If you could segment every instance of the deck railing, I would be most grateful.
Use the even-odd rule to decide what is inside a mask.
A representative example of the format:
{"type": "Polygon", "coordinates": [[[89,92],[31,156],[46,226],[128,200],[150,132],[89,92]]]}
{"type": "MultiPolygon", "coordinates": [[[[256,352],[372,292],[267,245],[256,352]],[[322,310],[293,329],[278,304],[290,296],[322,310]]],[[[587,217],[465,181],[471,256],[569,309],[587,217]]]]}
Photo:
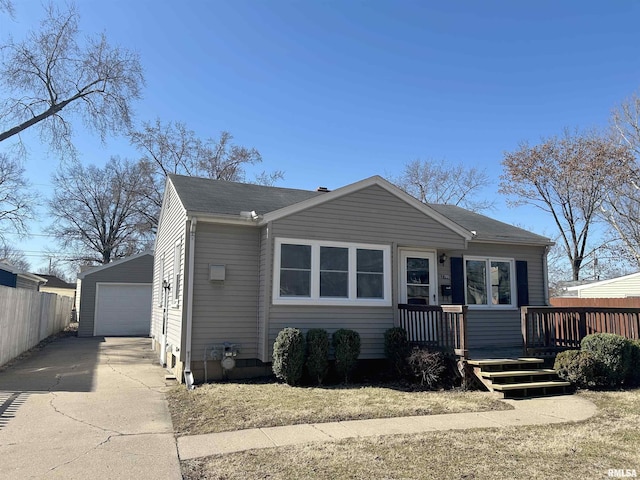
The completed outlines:
{"type": "Polygon", "coordinates": [[[597,333],[613,333],[632,339],[640,339],[640,309],[636,308],[575,307],[521,307],[521,325],[525,351],[527,355],[551,354],[570,349],[579,349],[581,340],[588,334],[597,333]]]}
{"type": "Polygon", "coordinates": [[[407,331],[408,340],[413,343],[452,352],[463,358],[467,358],[467,340],[466,325],[467,306],[457,305],[428,306],[422,305],[399,304],[399,325],[407,331]]]}

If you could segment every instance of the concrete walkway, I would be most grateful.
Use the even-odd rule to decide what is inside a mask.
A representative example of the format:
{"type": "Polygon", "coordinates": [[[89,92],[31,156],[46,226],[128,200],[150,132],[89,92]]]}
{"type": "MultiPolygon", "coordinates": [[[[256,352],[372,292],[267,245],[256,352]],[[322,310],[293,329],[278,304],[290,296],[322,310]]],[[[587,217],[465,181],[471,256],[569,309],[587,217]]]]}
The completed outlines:
{"type": "Polygon", "coordinates": [[[314,442],[328,442],[349,438],[396,434],[411,434],[447,430],[462,430],[480,428],[495,428],[515,426],[551,424],[585,420],[594,415],[597,409],[593,403],[575,395],[518,400],[503,400],[514,407],[514,410],[404,417],[383,419],[360,420],[263,428],[182,437],[178,437],[178,449],[181,460],[242,451],[314,442]]]}
{"type": "Polygon", "coordinates": [[[150,348],[150,340],[143,338],[107,338],[85,339],[72,337],[55,341],[29,357],[0,372],[0,479],[54,478],[75,479],[181,479],[181,475],[175,439],[164,393],[167,387],[164,380],[164,370],[155,363],[150,348]]]}

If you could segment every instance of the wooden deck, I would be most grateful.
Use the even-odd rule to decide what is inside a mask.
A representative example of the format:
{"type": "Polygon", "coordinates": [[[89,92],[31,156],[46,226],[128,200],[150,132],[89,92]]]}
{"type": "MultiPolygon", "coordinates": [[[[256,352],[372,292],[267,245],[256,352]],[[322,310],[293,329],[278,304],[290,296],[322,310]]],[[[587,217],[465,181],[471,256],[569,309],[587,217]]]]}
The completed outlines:
{"type": "Polygon", "coordinates": [[[561,351],[571,349],[579,349],[582,339],[589,334],[598,333],[613,333],[632,339],[640,339],[640,308],[573,307],[521,307],[521,322],[522,334],[526,354],[537,355],[553,355],[561,351]]]}

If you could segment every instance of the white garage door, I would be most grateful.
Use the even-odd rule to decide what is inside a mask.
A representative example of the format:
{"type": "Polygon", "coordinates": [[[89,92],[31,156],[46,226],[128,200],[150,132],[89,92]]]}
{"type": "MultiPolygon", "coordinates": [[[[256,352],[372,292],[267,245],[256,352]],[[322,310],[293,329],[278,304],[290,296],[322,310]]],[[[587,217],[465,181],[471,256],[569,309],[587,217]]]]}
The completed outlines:
{"type": "Polygon", "coordinates": [[[150,332],[150,326],[152,295],[152,286],[148,284],[119,284],[97,283],[96,288],[96,300],[94,334],[100,336],[148,336],[150,332]]]}

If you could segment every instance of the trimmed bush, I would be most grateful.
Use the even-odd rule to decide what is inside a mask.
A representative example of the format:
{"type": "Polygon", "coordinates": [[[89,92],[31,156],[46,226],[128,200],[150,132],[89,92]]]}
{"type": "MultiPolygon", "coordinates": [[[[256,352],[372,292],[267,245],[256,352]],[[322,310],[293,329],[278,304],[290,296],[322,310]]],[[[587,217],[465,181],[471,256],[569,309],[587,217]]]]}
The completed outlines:
{"type": "Polygon", "coordinates": [[[602,363],[603,367],[603,373],[607,378],[609,387],[618,387],[624,382],[630,369],[632,352],[631,342],[627,339],[619,335],[604,333],[597,333],[585,336],[582,340],[581,345],[581,350],[590,352],[596,360],[602,363]]]}
{"type": "Polygon", "coordinates": [[[411,352],[407,360],[408,365],[412,371],[414,376],[420,380],[421,385],[427,385],[430,390],[441,384],[443,375],[446,369],[444,356],[439,352],[433,352],[426,349],[422,349],[415,347],[411,352]]]}
{"type": "Polygon", "coordinates": [[[281,379],[290,385],[294,385],[298,383],[302,377],[305,357],[305,340],[303,335],[299,329],[287,327],[280,331],[274,343],[273,350],[273,360],[272,369],[277,378],[281,379]]]}
{"type": "Polygon", "coordinates": [[[602,363],[595,358],[591,352],[587,351],[570,350],[559,353],[556,357],[554,365],[554,369],[560,378],[570,382],[577,386],[584,388],[594,388],[607,386],[609,380],[604,373],[604,367],[602,363]]]}
{"type": "Polygon", "coordinates": [[[388,358],[394,371],[401,376],[405,375],[407,366],[406,361],[407,357],[410,353],[410,346],[407,337],[407,333],[405,329],[401,327],[395,327],[387,330],[384,335],[384,349],[386,357],[388,358]]]}
{"type": "Polygon", "coordinates": [[[631,359],[629,368],[625,382],[626,383],[631,386],[640,386],[640,340],[630,341],[631,359]]]}
{"type": "Polygon", "coordinates": [[[335,353],[335,366],[338,373],[344,379],[345,383],[348,382],[349,376],[353,371],[357,363],[357,360],[360,354],[360,347],[361,345],[360,336],[357,331],[346,329],[340,329],[333,333],[332,340],[335,353]]]}
{"type": "Polygon", "coordinates": [[[327,374],[329,362],[328,359],[330,345],[328,332],[323,329],[310,329],[307,333],[306,337],[307,347],[307,358],[306,365],[309,376],[318,384],[322,383],[327,374]]]}

